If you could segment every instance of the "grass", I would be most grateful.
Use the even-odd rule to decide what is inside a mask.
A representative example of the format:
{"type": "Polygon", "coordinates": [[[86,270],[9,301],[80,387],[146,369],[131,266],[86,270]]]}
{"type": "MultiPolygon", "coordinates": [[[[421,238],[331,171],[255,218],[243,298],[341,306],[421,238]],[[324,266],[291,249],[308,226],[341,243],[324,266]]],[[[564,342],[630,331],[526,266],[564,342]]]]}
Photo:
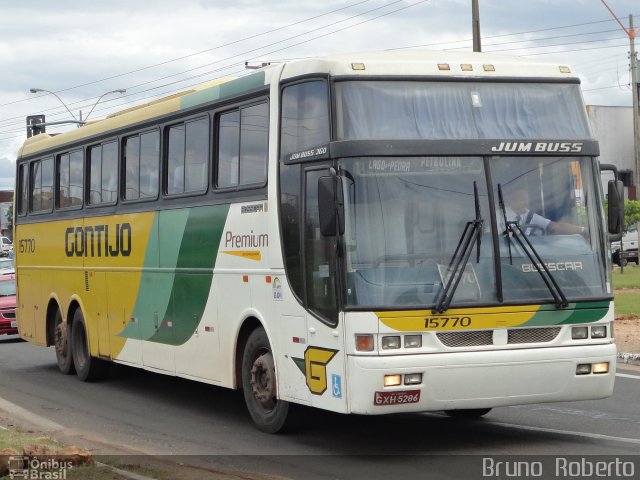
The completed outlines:
{"type": "Polygon", "coordinates": [[[29,433],[8,429],[0,429],[0,450],[8,448],[12,448],[20,452],[21,452],[26,445],[42,445],[54,448],[64,448],[61,444],[47,437],[36,437],[29,433]]]}
{"type": "MultiPolygon", "coordinates": [[[[64,445],[48,437],[37,437],[32,433],[0,427],[0,451],[9,448],[14,449],[21,456],[25,446],[30,445],[43,445],[55,450],[64,448],[64,445]]],[[[41,474],[41,478],[66,478],[69,480],[127,480],[127,478],[113,472],[111,468],[95,466],[81,466],[68,469],[64,472],[65,477],[61,477],[61,472],[56,470],[46,471],[36,470],[41,474]]]]}
{"type": "Polygon", "coordinates": [[[623,273],[619,267],[614,267],[613,272],[613,285],[614,289],[629,288],[633,288],[640,289],[640,268],[634,264],[630,264],[625,267],[623,273]]]}
{"type": "Polygon", "coordinates": [[[640,317],[640,267],[634,264],[626,266],[622,273],[618,267],[614,268],[612,276],[612,280],[614,288],[614,297],[616,317],[621,316],[633,316],[640,317]]]}
{"type": "Polygon", "coordinates": [[[616,291],[614,300],[616,317],[623,316],[629,316],[634,315],[640,318],[640,292],[620,291],[616,291]]]}

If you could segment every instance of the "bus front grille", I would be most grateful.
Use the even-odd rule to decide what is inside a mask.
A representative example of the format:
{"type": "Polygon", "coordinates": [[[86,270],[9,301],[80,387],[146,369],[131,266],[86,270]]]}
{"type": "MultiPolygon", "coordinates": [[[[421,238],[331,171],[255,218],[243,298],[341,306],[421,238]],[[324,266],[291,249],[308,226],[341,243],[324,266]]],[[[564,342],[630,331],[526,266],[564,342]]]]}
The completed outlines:
{"type": "Polygon", "coordinates": [[[508,330],[508,343],[511,344],[536,343],[545,343],[553,341],[558,335],[560,333],[561,327],[544,327],[540,328],[534,328],[512,329],[508,330]]]}
{"type": "Polygon", "coordinates": [[[483,331],[448,332],[441,332],[437,333],[437,337],[445,346],[454,348],[491,345],[493,344],[493,330],[485,330],[483,331]]]}
{"type": "MultiPolygon", "coordinates": [[[[438,332],[436,335],[440,342],[446,346],[452,348],[456,348],[494,345],[494,339],[493,330],[483,330],[481,331],[445,332],[438,332]]],[[[516,344],[547,343],[553,341],[560,334],[561,327],[540,327],[536,328],[531,328],[509,329],[507,336],[507,344],[516,344]]]]}

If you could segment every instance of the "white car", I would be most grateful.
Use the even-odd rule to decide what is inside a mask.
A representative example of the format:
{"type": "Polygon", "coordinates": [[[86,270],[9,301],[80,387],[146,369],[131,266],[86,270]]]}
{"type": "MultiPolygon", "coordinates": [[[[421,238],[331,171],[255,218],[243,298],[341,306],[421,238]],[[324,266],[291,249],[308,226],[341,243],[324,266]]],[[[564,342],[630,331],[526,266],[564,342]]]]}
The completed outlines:
{"type": "Polygon", "coordinates": [[[9,252],[13,249],[13,244],[11,240],[7,237],[2,236],[1,238],[0,236],[0,256],[9,256],[9,252]]]}
{"type": "Polygon", "coordinates": [[[622,238],[622,242],[618,241],[611,244],[612,250],[612,259],[614,263],[625,267],[630,262],[635,262],[636,264],[640,264],[638,252],[638,234],[637,225],[634,225],[630,230],[626,232],[622,238]],[[621,243],[623,247],[623,253],[621,253],[621,243]]]}

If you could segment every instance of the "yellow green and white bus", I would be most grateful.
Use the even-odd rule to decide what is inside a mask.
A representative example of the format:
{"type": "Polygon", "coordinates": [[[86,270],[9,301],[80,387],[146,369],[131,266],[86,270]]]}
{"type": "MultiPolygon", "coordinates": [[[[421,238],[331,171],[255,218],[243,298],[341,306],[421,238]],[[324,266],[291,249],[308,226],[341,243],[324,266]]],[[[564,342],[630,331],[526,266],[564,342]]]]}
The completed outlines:
{"type": "Polygon", "coordinates": [[[617,209],[605,226],[597,144],[590,131],[577,75],[564,65],[482,54],[414,51],[395,51],[331,56],[272,65],[238,79],[216,80],[186,92],[123,111],[56,136],[35,125],[17,158],[15,250],[18,285],[18,322],[21,338],[38,345],[54,346],[60,372],[96,380],[114,362],[243,391],[250,415],[259,429],[274,433],[284,426],[292,403],[344,413],[371,414],[436,411],[477,417],[498,406],[604,398],[612,394],[616,363],[608,233],[619,233],[617,209]],[[512,217],[511,196],[525,191],[529,205],[528,217],[512,217]]]}

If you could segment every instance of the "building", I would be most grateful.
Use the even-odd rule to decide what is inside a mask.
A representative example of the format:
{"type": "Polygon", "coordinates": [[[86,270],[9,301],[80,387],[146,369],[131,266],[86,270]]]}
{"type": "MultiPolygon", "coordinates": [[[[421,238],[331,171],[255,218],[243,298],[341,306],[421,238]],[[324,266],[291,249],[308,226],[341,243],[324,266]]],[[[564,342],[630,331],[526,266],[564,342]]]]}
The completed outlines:
{"type": "Polygon", "coordinates": [[[12,224],[9,216],[13,202],[13,191],[0,191],[0,236],[4,236],[13,239],[12,224]]]}
{"type": "Polygon", "coordinates": [[[632,107],[604,106],[587,106],[587,113],[594,134],[600,145],[600,162],[616,165],[621,179],[624,185],[627,198],[637,201],[639,192],[635,183],[635,160],[634,151],[632,107]]]}

